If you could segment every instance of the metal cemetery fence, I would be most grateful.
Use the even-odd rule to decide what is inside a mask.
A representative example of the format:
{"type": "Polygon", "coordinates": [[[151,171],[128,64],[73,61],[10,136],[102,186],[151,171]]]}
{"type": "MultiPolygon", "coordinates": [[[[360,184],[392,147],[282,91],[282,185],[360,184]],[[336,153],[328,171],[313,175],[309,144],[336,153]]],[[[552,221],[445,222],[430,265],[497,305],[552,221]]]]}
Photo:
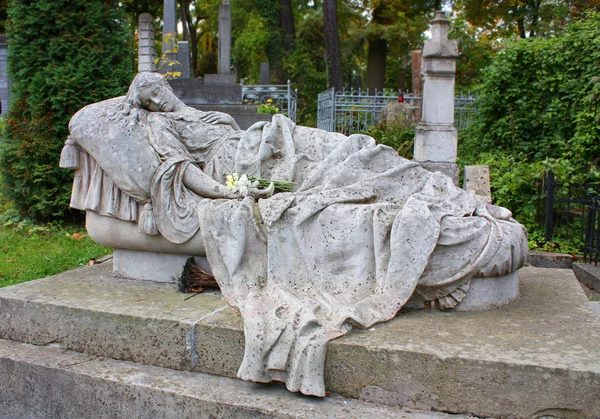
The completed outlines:
{"type": "MultiPolygon", "coordinates": [[[[342,92],[336,92],[333,88],[318,94],[318,116],[317,127],[331,132],[340,132],[347,135],[360,132],[364,132],[379,122],[383,108],[391,101],[397,102],[399,96],[402,92],[393,92],[389,91],[379,92],[375,91],[374,94],[369,94],[369,90],[346,90],[342,92]]],[[[470,95],[466,96],[455,97],[455,125],[463,126],[469,123],[471,114],[477,110],[473,106],[476,97],[470,95]]],[[[410,93],[403,93],[404,101],[417,111],[421,109],[421,97],[410,93]]]]}
{"type": "Polygon", "coordinates": [[[585,228],[585,240],[583,249],[584,257],[584,261],[590,263],[594,262],[597,267],[600,251],[600,198],[596,196],[591,198],[588,210],[587,222],[585,228]]]}
{"type": "Polygon", "coordinates": [[[577,183],[567,184],[556,183],[554,173],[550,169],[545,178],[546,199],[545,222],[545,241],[550,242],[558,235],[569,241],[569,238],[577,240],[579,238],[583,244],[587,236],[587,230],[589,222],[589,217],[596,216],[590,212],[592,207],[591,204],[593,200],[600,196],[600,184],[594,183],[585,183],[581,184],[577,183]]]}
{"type": "Polygon", "coordinates": [[[256,104],[259,105],[269,103],[268,100],[272,99],[271,105],[276,107],[293,121],[296,121],[298,94],[297,89],[292,89],[290,80],[286,85],[242,85],[243,99],[244,103],[256,104]]]}

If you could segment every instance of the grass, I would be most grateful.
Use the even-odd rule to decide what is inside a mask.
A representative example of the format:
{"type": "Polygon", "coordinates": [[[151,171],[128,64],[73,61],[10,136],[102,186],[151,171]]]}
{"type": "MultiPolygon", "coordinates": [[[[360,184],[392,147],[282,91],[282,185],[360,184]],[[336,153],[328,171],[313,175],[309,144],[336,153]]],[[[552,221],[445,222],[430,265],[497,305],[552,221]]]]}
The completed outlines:
{"type": "Polygon", "coordinates": [[[11,285],[55,274],[81,266],[87,265],[90,259],[102,257],[113,250],[94,243],[87,234],[84,227],[80,225],[38,224],[27,221],[16,222],[13,211],[7,203],[0,198],[0,287],[11,285]]]}

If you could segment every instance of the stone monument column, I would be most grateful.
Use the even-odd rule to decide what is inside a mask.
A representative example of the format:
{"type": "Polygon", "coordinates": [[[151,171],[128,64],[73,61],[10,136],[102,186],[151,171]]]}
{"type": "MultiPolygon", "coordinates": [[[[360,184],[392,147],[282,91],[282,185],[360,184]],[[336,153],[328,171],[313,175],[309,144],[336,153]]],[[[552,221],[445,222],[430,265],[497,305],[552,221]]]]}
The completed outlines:
{"type": "Polygon", "coordinates": [[[456,61],[459,57],[457,40],[448,40],[449,22],[442,11],[437,11],[431,23],[432,38],[426,41],[422,52],[422,68],[424,79],[422,97],[422,113],[421,120],[416,129],[414,149],[414,159],[427,169],[433,171],[440,171],[450,176],[458,184],[459,169],[456,164],[457,152],[457,130],[454,125],[454,92],[456,61]]]}
{"type": "Polygon", "coordinates": [[[177,35],[177,25],[176,4],[176,0],[164,0],[163,5],[163,21],[162,54],[164,61],[159,64],[159,70],[161,74],[172,73],[172,72],[181,71],[181,64],[169,65],[169,63],[178,62],[178,56],[177,52],[178,48],[177,35]]]}
{"type": "Polygon", "coordinates": [[[139,31],[138,65],[138,72],[156,72],[157,69],[154,63],[155,58],[154,38],[153,17],[147,13],[143,13],[138,17],[139,31]]]}
{"type": "Polygon", "coordinates": [[[218,74],[230,74],[231,62],[231,31],[232,33],[230,4],[229,0],[223,0],[221,5],[219,5],[218,50],[218,74]]]}

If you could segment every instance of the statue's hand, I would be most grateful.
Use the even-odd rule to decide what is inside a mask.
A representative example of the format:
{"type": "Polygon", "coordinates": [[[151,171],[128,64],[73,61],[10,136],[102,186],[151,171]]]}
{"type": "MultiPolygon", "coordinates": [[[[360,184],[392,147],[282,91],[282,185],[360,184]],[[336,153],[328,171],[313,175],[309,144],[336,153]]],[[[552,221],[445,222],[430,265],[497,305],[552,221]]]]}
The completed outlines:
{"type": "Polygon", "coordinates": [[[234,129],[238,130],[240,129],[237,123],[234,118],[230,115],[226,113],[214,111],[207,112],[201,117],[203,121],[213,124],[220,124],[229,125],[233,127],[234,129]]]}
{"type": "Polygon", "coordinates": [[[247,191],[247,195],[245,196],[251,196],[256,199],[264,198],[268,198],[272,196],[274,191],[274,183],[271,182],[271,183],[268,187],[263,189],[257,188],[249,188],[247,191]]]}

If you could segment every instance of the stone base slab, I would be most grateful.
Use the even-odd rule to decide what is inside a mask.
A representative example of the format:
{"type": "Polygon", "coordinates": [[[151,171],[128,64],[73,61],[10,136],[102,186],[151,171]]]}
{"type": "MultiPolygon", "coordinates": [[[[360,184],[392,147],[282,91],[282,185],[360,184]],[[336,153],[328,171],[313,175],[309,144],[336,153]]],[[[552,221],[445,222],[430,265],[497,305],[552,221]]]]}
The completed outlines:
{"type": "Polygon", "coordinates": [[[600,292],[600,266],[595,266],[595,264],[581,263],[575,263],[571,266],[578,280],[589,288],[600,292]]]}
{"type": "MultiPolygon", "coordinates": [[[[600,418],[600,323],[571,271],[559,269],[524,268],[519,273],[521,298],[513,303],[494,310],[471,312],[403,311],[392,321],[364,330],[357,330],[329,344],[325,373],[327,390],[348,397],[406,407],[428,407],[436,411],[471,414],[483,417],[540,417],[544,415],[567,418],[600,418]]],[[[0,289],[0,338],[39,345],[52,344],[87,354],[137,362],[161,367],[235,377],[243,356],[244,344],[243,325],[240,316],[223,302],[217,292],[190,296],[178,293],[174,284],[121,279],[113,277],[111,264],[107,262],[39,280],[0,289]]]]}
{"type": "Polygon", "coordinates": [[[550,252],[536,251],[530,251],[527,258],[527,264],[535,267],[546,268],[572,269],[573,265],[574,257],[569,254],[554,253],[550,252]]]}
{"type": "Polygon", "coordinates": [[[358,418],[456,419],[467,418],[435,412],[419,413],[406,413],[398,409],[341,397],[335,394],[323,400],[300,396],[288,392],[281,386],[260,385],[206,374],[184,372],[86,355],[53,347],[43,347],[0,340],[0,417],[37,418],[229,418],[358,418]]]}

